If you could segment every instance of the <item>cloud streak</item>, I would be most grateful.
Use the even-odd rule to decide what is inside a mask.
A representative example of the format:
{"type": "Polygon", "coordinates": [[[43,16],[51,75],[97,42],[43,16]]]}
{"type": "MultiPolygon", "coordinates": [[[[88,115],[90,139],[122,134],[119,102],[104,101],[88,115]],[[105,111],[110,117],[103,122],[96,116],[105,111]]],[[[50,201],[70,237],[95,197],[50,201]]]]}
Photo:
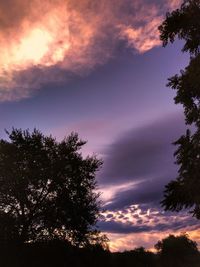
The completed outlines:
{"type": "MultiPolygon", "coordinates": [[[[99,180],[101,184],[114,185],[129,182],[141,182],[148,179],[150,181],[162,177],[162,181],[166,182],[165,177],[172,178],[177,172],[177,168],[174,163],[173,155],[175,148],[172,144],[185,130],[184,120],[182,114],[178,113],[168,115],[152,123],[139,128],[130,130],[123,135],[110,145],[105,152],[106,157],[105,160],[104,167],[100,175],[99,180]],[[176,124],[176,128],[172,126],[176,124]]],[[[155,184],[160,184],[157,180],[155,184]]]]}
{"type": "Polygon", "coordinates": [[[155,252],[154,245],[159,241],[157,240],[161,240],[165,238],[170,234],[181,235],[179,234],[185,233],[189,234],[189,237],[193,240],[195,240],[200,246],[200,237],[198,229],[195,229],[198,227],[194,227],[194,229],[191,226],[190,230],[185,228],[182,229],[182,231],[171,231],[173,230],[167,231],[158,232],[156,231],[151,232],[131,233],[126,234],[114,233],[106,233],[107,235],[110,239],[109,245],[111,250],[116,252],[117,251],[121,251],[133,249],[137,247],[141,247],[142,246],[155,252]]]}
{"type": "Polygon", "coordinates": [[[65,82],[70,72],[81,75],[88,72],[96,66],[104,63],[113,56],[119,42],[124,42],[136,52],[143,53],[160,44],[157,28],[161,21],[166,11],[177,5],[179,1],[167,2],[163,0],[159,3],[143,0],[124,0],[126,1],[114,0],[109,1],[103,0],[98,1],[86,0],[77,1],[67,0],[43,1],[35,0],[31,1],[12,0],[0,2],[0,46],[1,50],[0,61],[1,66],[0,75],[0,101],[15,100],[28,97],[33,89],[37,89],[50,82],[65,82]]]}

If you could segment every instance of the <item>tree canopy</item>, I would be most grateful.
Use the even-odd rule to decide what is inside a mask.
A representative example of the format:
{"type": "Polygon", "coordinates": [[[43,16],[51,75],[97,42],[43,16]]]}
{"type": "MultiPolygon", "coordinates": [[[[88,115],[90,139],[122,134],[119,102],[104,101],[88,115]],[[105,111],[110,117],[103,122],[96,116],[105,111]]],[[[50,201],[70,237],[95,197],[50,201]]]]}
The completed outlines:
{"type": "Polygon", "coordinates": [[[100,210],[98,195],[95,191],[96,187],[95,173],[100,167],[103,162],[94,156],[83,158],[80,150],[86,142],[79,139],[77,134],[73,133],[59,143],[51,136],[44,136],[38,129],[31,132],[29,130],[13,129],[10,133],[7,132],[9,140],[0,140],[0,239],[6,241],[15,240],[23,242],[45,240],[50,240],[56,238],[64,239],[78,245],[87,243],[94,238],[93,233],[98,233],[94,226],[95,226],[100,210]]]}
{"type": "Polygon", "coordinates": [[[200,67],[200,4],[200,0],[185,0],[179,9],[175,10],[170,13],[167,13],[165,21],[161,24],[159,28],[160,32],[160,37],[165,47],[169,42],[173,43],[177,38],[184,41],[184,45],[182,51],[190,53],[190,63],[185,69],[181,71],[179,75],[177,74],[169,79],[168,86],[176,90],[175,103],[179,103],[183,105],[185,113],[186,122],[189,124],[195,123],[195,124],[200,126],[199,121],[200,123],[200,67]]]}
{"type": "Polygon", "coordinates": [[[159,26],[160,36],[164,46],[171,42],[173,43],[176,39],[182,40],[184,44],[182,51],[190,53],[190,61],[188,66],[178,74],[170,78],[168,84],[171,88],[176,90],[175,103],[183,105],[186,123],[193,126],[193,131],[187,130],[186,134],[182,135],[174,144],[179,148],[175,151],[176,162],[179,166],[178,176],[177,179],[169,183],[166,187],[162,204],[166,210],[179,211],[184,208],[189,208],[193,215],[200,219],[200,0],[185,0],[179,9],[175,10],[170,13],[167,13],[165,21],[159,26]]]}
{"type": "Polygon", "coordinates": [[[167,266],[174,267],[192,267],[199,266],[200,262],[200,258],[196,242],[192,241],[186,234],[182,234],[178,236],[170,235],[157,243],[155,246],[156,250],[158,251],[160,263],[162,267],[169,267],[167,266]]]}

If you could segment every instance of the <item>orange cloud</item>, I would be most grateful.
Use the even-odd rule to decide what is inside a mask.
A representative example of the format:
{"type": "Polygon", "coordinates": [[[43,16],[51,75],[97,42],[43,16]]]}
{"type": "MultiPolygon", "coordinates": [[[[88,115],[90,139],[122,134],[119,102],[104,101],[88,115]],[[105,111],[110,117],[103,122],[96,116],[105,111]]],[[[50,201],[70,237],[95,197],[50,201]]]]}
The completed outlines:
{"type": "Polygon", "coordinates": [[[128,41],[128,45],[135,48],[139,53],[144,53],[161,44],[161,42],[159,36],[158,27],[161,23],[162,21],[162,17],[156,17],[150,22],[146,25],[138,28],[129,27],[123,27],[122,25],[121,37],[127,39],[128,41]]]}
{"type": "Polygon", "coordinates": [[[109,247],[112,252],[122,251],[127,250],[131,250],[135,248],[143,246],[144,247],[149,250],[154,252],[155,250],[154,246],[158,241],[163,239],[170,235],[170,234],[179,235],[183,233],[187,233],[191,239],[197,242],[199,249],[200,247],[200,235],[198,230],[193,230],[183,229],[180,231],[176,231],[150,232],[142,233],[124,234],[120,234],[106,233],[106,234],[110,240],[109,243],[109,247]]]}
{"type": "Polygon", "coordinates": [[[97,65],[105,63],[110,58],[117,43],[122,39],[126,40],[129,46],[140,53],[144,53],[156,46],[160,44],[157,28],[162,20],[162,16],[166,10],[176,6],[178,0],[166,2],[163,0],[163,4],[157,5],[149,3],[144,0],[128,0],[124,1],[118,0],[112,0],[108,1],[104,0],[95,1],[89,0],[81,0],[77,1],[69,0],[47,0],[43,1],[37,0],[9,0],[0,2],[0,46],[1,50],[0,61],[1,66],[0,73],[0,101],[21,99],[29,96],[33,89],[37,89],[47,82],[56,81],[62,81],[66,75],[61,75],[62,72],[72,72],[78,74],[86,73],[97,65]],[[53,71],[54,68],[59,69],[60,73],[53,71]]]}

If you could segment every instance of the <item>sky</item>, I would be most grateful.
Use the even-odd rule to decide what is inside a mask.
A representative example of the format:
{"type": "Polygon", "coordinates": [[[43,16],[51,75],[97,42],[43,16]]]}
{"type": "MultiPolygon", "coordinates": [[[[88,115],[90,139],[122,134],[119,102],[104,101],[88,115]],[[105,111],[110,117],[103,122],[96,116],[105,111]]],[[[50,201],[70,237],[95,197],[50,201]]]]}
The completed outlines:
{"type": "Polygon", "coordinates": [[[104,161],[103,167],[97,175],[98,185],[104,210],[98,225],[99,229],[109,237],[111,251],[130,249],[141,245],[151,250],[156,242],[171,233],[178,234],[184,232],[189,233],[190,237],[200,242],[198,231],[198,221],[185,212],[178,213],[164,212],[160,205],[165,185],[177,176],[177,168],[173,154],[176,148],[171,144],[186,130],[182,107],[174,104],[175,92],[166,86],[167,78],[177,73],[188,64],[188,56],[181,53],[182,43],[177,42],[163,49],[159,37],[158,27],[162,22],[167,11],[177,8],[181,1],[177,0],[76,0],[44,0],[9,0],[0,2],[0,123],[0,138],[6,138],[5,129],[9,130],[13,127],[31,130],[36,127],[46,134],[51,134],[60,140],[73,131],[78,132],[80,137],[88,142],[82,152],[84,156],[95,154],[104,161]]]}

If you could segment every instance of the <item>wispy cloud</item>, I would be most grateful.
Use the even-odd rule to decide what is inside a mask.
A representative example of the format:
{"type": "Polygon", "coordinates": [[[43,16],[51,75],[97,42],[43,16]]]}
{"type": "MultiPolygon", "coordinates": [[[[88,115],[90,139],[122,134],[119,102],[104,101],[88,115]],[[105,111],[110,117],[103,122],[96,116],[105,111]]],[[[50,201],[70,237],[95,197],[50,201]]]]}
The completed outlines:
{"type": "Polygon", "coordinates": [[[192,227],[189,229],[182,228],[181,230],[172,230],[159,232],[155,231],[151,232],[145,232],[128,234],[120,233],[106,233],[107,235],[110,239],[109,245],[111,250],[114,251],[121,251],[133,249],[137,247],[141,247],[142,246],[150,250],[155,251],[154,246],[158,241],[164,239],[162,238],[166,238],[169,234],[173,234],[178,235],[183,233],[187,233],[191,239],[196,241],[199,246],[200,244],[200,237],[199,230],[197,229],[193,229],[192,227]]]}
{"type": "MultiPolygon", "coordinates": [[[[110,185],[136,181],[141,182],[144,180],[152,182],[152,189],[156,189],[156,184],[160,189],[161,183],[166,183],[166,178],[171,179],[177,175],[177,168],[174,163],[173,155],[175,148],[172,144],[185,130],[184,119],[181,113],[177,112],[168,115],[151,123],[142,126],[137,129],[132,129],[126,132],[116,140],[106,149],[105,153],[107,156],[104,163],[104,167],[99,178],[100,184],[110,185]],[[156,181],[161,177],[160,182],[156,181]],[[176,124],[176,128],[171,126],[176,124]]],[[[148,184],[147,188],[148,192],[150,188],[148,184]]],[[[133,190],[130,186],[129,189],[133,190]]]]}
{"type": "Polygon", "coordinates": [[[122,26],[121,29],[121,36],[122,38],[127,39],[128,45],[129,46],[134,48],[140,53],[144,53],[161,44],[159,36],[158,27],[161,23],[162,19],[162,17],[155,17],[152,21],[147,24],[147,25],[136,28],[128,26],[122,26]]]}
{"type": "Polygon", "coordinates": [[[108,1],[104,0],[95,1],[89,0],[81,0],[77,1],[69,0],[42,1],[36,0],[30,1],[10,0],[8,1],[1,1],[0,6],[1,23],[0,28],[0,46],[1,50],[0,61],[1,66],[0,75],[0,101],[13,100],[28,97],[33,89],[37,89],[49,82],[56,82],[66,80],[67,73],[72,73],[81,74],[86,73],[98,65],[106,62],[113,54],[118,42],[123,39],[136,52],[143,53],[160,44],[157,28],[161,22],[164,14],[168,10],[175,7],[179,1],[162,1],[158,4],[144,0],[127,0],[123,1],[119,0],[112,0],[108,1]]]}

